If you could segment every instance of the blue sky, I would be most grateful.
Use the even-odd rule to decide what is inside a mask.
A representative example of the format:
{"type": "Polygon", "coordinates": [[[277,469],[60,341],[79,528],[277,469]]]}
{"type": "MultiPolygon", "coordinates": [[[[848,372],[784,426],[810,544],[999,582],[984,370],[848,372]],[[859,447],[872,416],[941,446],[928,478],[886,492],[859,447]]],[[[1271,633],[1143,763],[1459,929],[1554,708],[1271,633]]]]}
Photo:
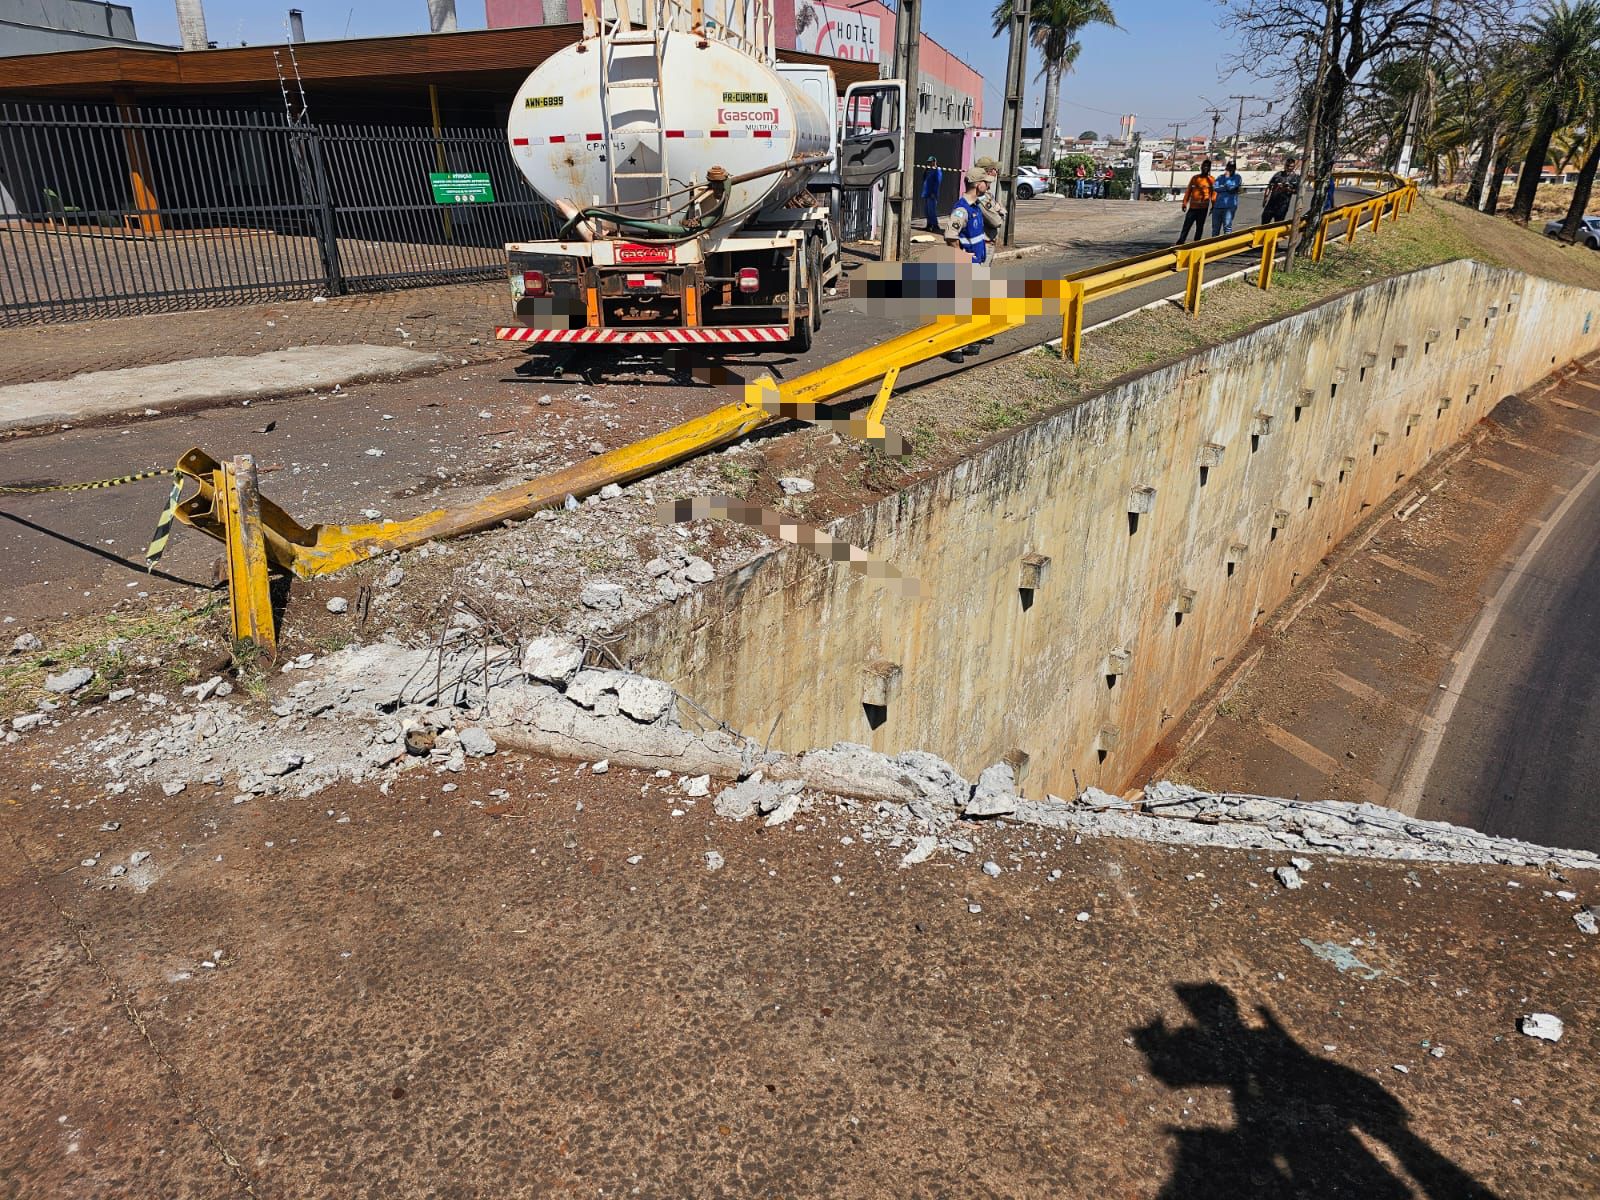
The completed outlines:
{"type": "MultiPolygon", "coordinates": [[[[1142,129],[1153,131],[1174,121],[1189,121],[1185,134],[1209,133],[1208,98],[1229,110],[1221,129],[1231,131],[1235,106],[1228,93],[1261,93],[1266,89],[1246,77],[1221,79],[1232,41],[1221,29],[1220,8],[1210,3],[1174,3],[1170,0],[1113,0],[1122,30],[1093,28],[1082,35],[1083,53],[1065,85],[1061,126],[1069,136],[1084,130],[1115,131],[1120,113],[1138,112],[1142,129]]],[[[303,10],[309,39],[418,32],[427,29],[426,0],[206,0],[209,36],[223,45],[281,42],[288,8],[296,5],[303,10]]],[[[991,37],[989,15],[994,1],[926,0],[924,22],[926,32],[970,62],[986,77],[985,114],[997,124],[1001,103],[1006,52],[1004,41],[991,37]]],[[[174,8],[168,0],[132,0],[140,36],[156,41],[177,42],[174,8]]],[[[483,0],[457,0],[461,28],[481,28],[484,24],[483,0]]],[[[1028,82],[1028,114],[1037,121],[1043,82],[1035,78],[1036,63],[1028,82]]]]}

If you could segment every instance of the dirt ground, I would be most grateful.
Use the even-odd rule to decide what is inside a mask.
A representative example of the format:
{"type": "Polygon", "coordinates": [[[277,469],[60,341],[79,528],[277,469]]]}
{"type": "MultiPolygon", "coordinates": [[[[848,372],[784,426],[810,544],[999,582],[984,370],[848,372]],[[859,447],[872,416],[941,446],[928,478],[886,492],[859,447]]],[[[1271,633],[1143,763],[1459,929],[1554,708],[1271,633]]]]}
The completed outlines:
{"type": "Polygon", "coordinates": [[[51,770],[42,740],[7,758],[0,872],[7,1093],[0,1130],[0,1176],[14,1197],[700,1195],[1215,1197],[1265,1194],[1571,1197],[1600,1190],[1599,1001],[1592,986],[1596,942],[1573,928],[1572,904],[1600,900],[1594,882],[1535,871],[1315,859],[1294,893],[1274,881],[1275,854],[1190,850],[973,824],[974,854],[898,869],[899,849],[870,842],[844,810],[826,802],[777,829],[725,822],[651,774],[499,755],[448,779],[423,772],[303,799],[257,797],[241,805],[206,787],[97,797],[51,770]],[[1556,1013],[1567,1031],[1554,1045],[1516,1031],[1525,1011],[1556,1013]],[[120,880],[107,867],[149,854],[120,880]]]}

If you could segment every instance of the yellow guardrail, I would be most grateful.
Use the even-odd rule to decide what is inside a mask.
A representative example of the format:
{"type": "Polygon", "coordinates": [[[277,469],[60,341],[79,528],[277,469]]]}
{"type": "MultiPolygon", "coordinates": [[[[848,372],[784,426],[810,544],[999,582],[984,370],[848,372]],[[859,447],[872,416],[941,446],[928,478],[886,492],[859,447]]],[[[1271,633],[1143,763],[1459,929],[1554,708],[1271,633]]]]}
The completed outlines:
{"type": "MultiPolygon", "coordinates": [[[[1063,323],[1062,356],[1079,361],[1086,304],[1175,273],[1185,273],[1184,308],[1198,313],[1206,264],[1248,251],[1262,252],[1257,286],[1269,288],[1279,240],[1290,231],[1287,221],[1091,267],[1057,280],[992,280],[993,294],[975,294],[971,313],[946,316],[830,365],[780,383],[765,375],[745,385],[742,399],[631,444],[454,509],[439,509],[400,522],[302,525],[255,490],[254,468],[245,455],[225,465],[196,447],[179,459],[177,471],[196,485],[196,492],[176,506],[179,520],[226,543],[236,641],[253,641],[270,655],[275,649],[274,622],[267,580],[268,566],[304,579],[329,574],[379,554],[476,531],[590,494],[607,485],[636,480],[782,419],[816,420],[818,406],[877,381],[879,388],[864,417],[865,436],[882,444],[884,413],[901,370],[1016,327],[1059,306],[1063,323]]],[[[1394,220],[1414,204],[1416,185],[1388,174],[1360,172],[1335,177],[1392,184],[1388,191],[1303,218],[1301,229],[1316,229],[1311,258],[1319,262],[1335,226],[1343,222],[1343,238],[1353,241],[1363,224],[1376,231],[1385,212],[1394,220]]]]}

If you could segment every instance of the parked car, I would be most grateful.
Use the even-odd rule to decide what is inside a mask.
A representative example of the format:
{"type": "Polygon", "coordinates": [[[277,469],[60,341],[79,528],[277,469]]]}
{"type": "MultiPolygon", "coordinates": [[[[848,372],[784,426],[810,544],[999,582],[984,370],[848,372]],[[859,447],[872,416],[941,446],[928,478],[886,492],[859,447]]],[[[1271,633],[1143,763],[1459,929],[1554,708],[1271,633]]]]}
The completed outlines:
{"type": "MultiPolygon", "coordinates": [[[[1582,218],[1577,239],[1591,249],[1600,250],[1600,216],[1587,215],[1582,218]]],[[[1544,234],[1554,237],[1558,235],[1564,223],[1561,219],[1547,222],[1544,227],[1544,234]]]]}
{"type": "Polygon", "coordinates": [[[1042,169],[1036,166],[1022,166],[1017,168],[1016,191],[1018,198],[1024,200],[1031,199],[1034,195],[1051,191],[1052,185],[1050,178],[1042,169]]]}

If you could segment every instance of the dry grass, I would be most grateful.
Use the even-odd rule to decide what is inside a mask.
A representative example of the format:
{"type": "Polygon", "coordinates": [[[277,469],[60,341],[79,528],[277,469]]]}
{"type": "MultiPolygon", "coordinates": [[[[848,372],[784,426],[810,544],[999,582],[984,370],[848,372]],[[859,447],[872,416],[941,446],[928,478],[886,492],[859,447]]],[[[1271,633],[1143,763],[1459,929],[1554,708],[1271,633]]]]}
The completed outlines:
{"type": "Polygon", "coordinates": [[[896,394],[890,422],[911,433],[916,454],[897,472],[878,466],[869,478],[875,489],[900,484],[964,456],[999,432],[1023,425],[1102,389],[1115,379],[1223,342],[1260,323],[1285,316],[1376,280],[1467,257],[1572,284],[1600,290],[1600,253],[1559,243],[1499,218],[1490,218],[1436,198],[1422,197],[1412,213],[1384,223],[1377,235],[1363,229],[1354,245],[1333,244],[1321,264],[1301,261],[1293,272],[1278,272],[1272,289],[1264,292],[1243,279],[1208,289],[1197,318],[1173,304],[1145,311],[1084,335],[1082,362],[1070,365],[1048,350],[1001,359],[972,371],[896,394]]]}

